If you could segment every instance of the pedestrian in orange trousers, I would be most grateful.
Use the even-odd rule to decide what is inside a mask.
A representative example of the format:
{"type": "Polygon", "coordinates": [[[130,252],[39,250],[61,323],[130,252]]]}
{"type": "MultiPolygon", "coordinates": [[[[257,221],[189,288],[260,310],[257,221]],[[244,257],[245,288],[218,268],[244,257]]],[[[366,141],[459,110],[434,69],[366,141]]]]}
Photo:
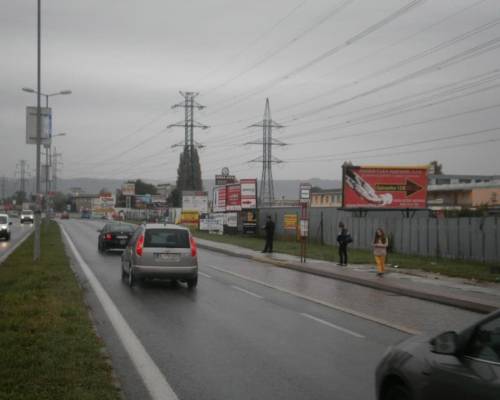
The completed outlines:
{"type": "Polygon", "coordinates": [[[373,252],[375,259],[377,267],[377,276],[382,276],[385,271],[385,259],[387,254],[388,240],[384,232],[380,227],[376,231],[374,240],[372,245],[373,247],[373,252]]]}

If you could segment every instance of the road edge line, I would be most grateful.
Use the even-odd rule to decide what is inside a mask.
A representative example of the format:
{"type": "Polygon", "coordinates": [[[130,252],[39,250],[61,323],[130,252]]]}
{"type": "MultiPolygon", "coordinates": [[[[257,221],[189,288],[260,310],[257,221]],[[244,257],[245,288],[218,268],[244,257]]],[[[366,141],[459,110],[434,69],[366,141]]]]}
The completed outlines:
{"type": "Polygon", "coordinates": [[[119,339],[145,385],[153,400],[178,400],[177,396],[158,367],[135,334],[96,277],[88,265],[83,259],[73,242],[70,236],[61,224],[59,224],[61,230],[80,268],[86,277],[107,317],[114,329],[119,339]]]}
{"type": "Polygon", "coordinates": [[[19,241],[15,244],[1,256],[0,257],[0,266],[5,261],[6,261],[9,256],[22,244],[33,234],[34,230],[32,229],[23,235],[19,241]]]}

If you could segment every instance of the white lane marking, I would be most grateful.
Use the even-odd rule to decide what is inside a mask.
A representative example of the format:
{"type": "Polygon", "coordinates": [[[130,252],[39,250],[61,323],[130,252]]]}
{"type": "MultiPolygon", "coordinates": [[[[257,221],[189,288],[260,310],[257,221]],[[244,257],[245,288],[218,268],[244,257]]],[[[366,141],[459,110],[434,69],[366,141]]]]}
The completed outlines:
{"type": "Polygon", "coordinates": [[[209,275],[200,271],[198,271],[198,274],[205,277],[210,279],[211,278],[213,277],[209,275]]]}
{"type": "Polygon", "coordinates": [[[150,356],[140,341],[134,333],[120,312],[89,267],[83,259],[63,226],[60,224],[61,229],[74,255],[109,319],[125,349],[142,379],[153,400],[178,400],[178,398],[164,376],[150,356]]]}
{"type": "Polygon", "coordinates": [[[415,335],[422,334],[419,331],[400,325],[389,322],[354,310],[339,306],[314,298],[277,286],[233,272],[214,266],[205,264],[205,266],[220,272],[229,274],[239,278],[245,280],[262,285],[296,297],[340,311],[387,327],[401,331],[408,334],[415,335]]]}
{"type": "Polygon", "coordinates": [[[365,336],[350,330],[334,324],[306,313],[301,313],[301,315],[305,317],[325,325],[353,336],[357,337],[358,338],[365,338],[365,336]]]}
{"type": "Polygon", "coordinates": [[[247,290],[238,286],[236,286],[232,285],[231,287],[237,290],[242,292],[260,299],[263,299],[263,297],[253,292],[247,290]]]}

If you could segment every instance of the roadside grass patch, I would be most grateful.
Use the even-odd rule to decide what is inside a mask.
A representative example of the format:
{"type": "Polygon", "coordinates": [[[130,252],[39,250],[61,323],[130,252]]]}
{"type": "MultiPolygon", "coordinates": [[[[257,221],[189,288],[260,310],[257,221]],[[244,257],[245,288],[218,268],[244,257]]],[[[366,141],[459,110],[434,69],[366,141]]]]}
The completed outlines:
{"type": "Polygon", "coordinates": [[[58,225],[51,221],[48,232],[42,229],[41,242],[42,256],[36,264],[32,262],[33,234],[0,266],[0,400],[60,400],[121,399],[120,392],[113,383],[112,370],[102,352],[103,346],[93,329],[83,297],[83,293],[71,269],[65,252],[58,225]]]}
{"type": "MultiPolygon", "coordinates": [[[[401,268],[418,270],[453,277],[483,281],[500,282],[500,273],[496,272],[493,265],[477,262],[452,259],[405,255],[391,252],[388,256],[387,262],[392,265],[397,265],[401,268]]],[[[198,238],[224,243],[232,244],[259,251],[264,248],[264,239],[260,237],[243,235],[214,235],[197,230],[194,234],[198,238]]],[[[329,245],[323,245],[310,241],[307,248],[307,258],[338,262],[338,247],[329,245]]],[[[273,250],[278,253],[300,256],[300,243],[291,239],[283,240],[278,238],[273,241],[273,250]]],[[[348,260],[350,264],[374,264],[372,251],[356,249],[350,247],[348,260]]]]}

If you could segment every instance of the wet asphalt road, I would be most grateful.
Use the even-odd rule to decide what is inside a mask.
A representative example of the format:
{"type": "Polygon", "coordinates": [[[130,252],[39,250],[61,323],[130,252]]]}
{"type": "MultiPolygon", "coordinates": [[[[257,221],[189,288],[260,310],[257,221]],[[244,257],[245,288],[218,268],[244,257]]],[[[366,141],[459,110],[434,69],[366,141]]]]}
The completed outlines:
{"type": "MultiPolygon", "coordinates": [[[[387,347],[405,338],[408,334],[390,326],[400,326],[421,331],[430,331],[457,328],[477,318],[475,314],[400,296],[395,296],[371,289],[201,250],[199,254],[200,272],[198,289],[190,291],[182,284],[147,282],[130,289],[120,278],[120,257],[116,254],[98,254],[97,249],[97,229],[104,224],[100,221],[60,221],[84,259],[180,399],[243,399],[338,399],[374,399],[374,368],[387,347]]],[[[87,298],[97,330],[105,343],[127,399],[149,399],[148,393],[93,293],[89,289],[87,298]]],[[[85,288],[86,282],[77,266],[75,270],[85,288]]]]}
{"type": "Polygon", "coordinates": [[[4,255],[23,238],[32,230],[33,226],[32,224],[21,224],[18,218],[11,218],[12,223],[11,228],[11,237],[9,241],[7,241],[3,238],[0,239],[0,261],[4,255]]]}

